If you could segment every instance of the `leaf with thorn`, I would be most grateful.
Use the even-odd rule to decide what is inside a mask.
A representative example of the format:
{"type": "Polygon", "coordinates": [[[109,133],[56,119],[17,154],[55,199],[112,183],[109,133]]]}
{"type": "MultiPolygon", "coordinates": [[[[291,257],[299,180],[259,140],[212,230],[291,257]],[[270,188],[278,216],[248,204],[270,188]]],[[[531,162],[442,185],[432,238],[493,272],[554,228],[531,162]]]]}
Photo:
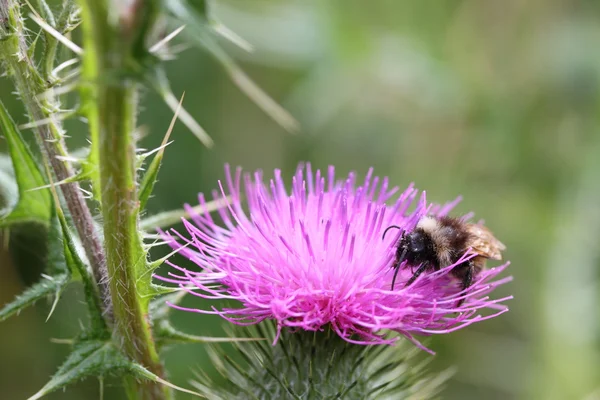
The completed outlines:
{"type": "Polygon", "coordinates": [[[45,190],[32,192],[31,189],[45,185],[46,181],[28,145],[24,140],[12,119],[0,100],[0,128],[6,139],[9,153],[12,159],[14,173],[18,187],[18,200],[9,212],[0,217],[0,226],[7,226],[15,223],[32,222],[48,225],[51,213],[51,200],[49,192],[45,190]]]}
{"type": "Polygon", "coordinates": [[[42,37],[42,32],[38,32],[34,39],[29,46],[27,50],[27,56],[28,58],[33,59],[34,58],[37,47],[37,45],[41,39],[39,38],[42,37]]]}
{"type": "Polygon", "coordinates": [[[169,127],[157,152],[149,166],[144,176],[140,185],[139,195],[140,209],[141,210],[145,209],[146,204],[151,194],[158,175],[164,154],[165,149],[167,145],[174,126],[184,98],[184,94],[183,94],[175,111],[169,127]]]}
{"type": "Polygon", "coordinates": [[[14,300],[0,309],[0,321],[4,321],[10,317],[19,313],[24,309],[32,305],[39,300],[52,295],[56,296],[53,307],[48,316],[48,319],[52,313],[54,306],[58,300],[62,291],[70,281],[70,276],[67,274],[59,274],[53,276],[43,275],[41,280],[28,288],[22,293],[17,296],[14,300]]]}
{"type": "Polygon", "coordinates": [[[43,274],[40,280],[28,288],[11,302],[0,309],[0,322],[18,313],[22,310],[32,305],[37,301],[48,296],[54,295],[55,299],[48,317],[49,318],[52,313],[61,293],[64,289],[72,280],[72,274],[66,263],[63,252],[61,228],[57,218],[52,218],[52,222],[48,234],[48,241],[47,272],[43,274]]]}
{"type": "Polygon", "coordinates": [[[87,340],[76,344],[67,359],[50,380],[41,390],[29,398],[29,400],[37,400],[50,393],[87,378],[92,377],[120,376],[127,375],[140,379],[145,379],[155,381],[180,391],[202,397],[201,395],[192,391],[176,386],[153,374],[141,365],[131,361],[117,349],[112,342],[99,340],[87,340]]]}

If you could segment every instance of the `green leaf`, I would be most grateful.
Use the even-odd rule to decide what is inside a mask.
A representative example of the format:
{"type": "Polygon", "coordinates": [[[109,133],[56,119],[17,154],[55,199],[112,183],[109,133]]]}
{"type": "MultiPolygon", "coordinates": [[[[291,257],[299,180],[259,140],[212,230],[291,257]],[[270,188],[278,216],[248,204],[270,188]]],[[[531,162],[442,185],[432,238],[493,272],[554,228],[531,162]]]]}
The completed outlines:
{"type": "Polygon", "coordinates": [[[22,310],[32,305],[37,301],[50,295],[55,295],[58,297],[60,293],[69,282],[70,280],[70,275],[66,273],[52,276],[43,275],[41,280],[28,288],[21,294],[16,297],[12,302],[4,306],[0,311],[0,322],[5,320],[14,315],[19,313],[22,310]]]}
{"type": "Polygon", "coordinates": [[[18,313],[27,307],[32,305],[37,301],[50,295],[55,295],[55,300],[48,317],[49,318],[63,290],[72,280],[72,275],[65,261],[63,252],[61,228],[57,218],[53,217],[48,234],[48,252],[47,259],[46,274],[42,274],[41,280],[26,289],[23,293],[19,295],[10,303],[3,307],[0,311],[0,322],[18,313]]]}
{"type": "Polygon", "coordinates": [[[29,400],[37,400],[52,392],[89,377],[122,376],[131,376],[142,379],[146,379],[161,383],[175,389],[201,397],[198,393],[176,386],[155,375],[139,364],[131,361],[116,348],[112,342],[97,340],[86,340],[75,345],[72,352],[57,372],[41,390],[29,398],[29,400]]]}
{"type": "Polygon", "coordinates": [[[139,196],[140,210],[144,210],[147,202],[151,194],[158,175],[164,154],[165,149],[167,145],[183,101],[184,95],[182,95],[181,99],[172,119],[169,127],[157,152],[149,166],[144,176],[140,185],[139,196]]]}
{"type": "Polygon", "coordinates": [[[36,162],[30,149],[22,137],[15,124],[8,113],[2,102],[0,100],[0,128],[7,142],[9,153],[12,159],[14,171],[19,190],[19,195],[17,203],[8,214],[0,218],[0,226],[7,226],[15,223],[28,222],[34,222],[46,225],[50,222],[51,208],[52,204],[50,194],[47,190],[42,190],[30,191],[46,184],[45,178],[36,162]]]}
{"type": "Polygon", "coordinates": [[[0,321],[8,318],[34,303],[38,300],[49,295],[55,295],[55,300],[49,316],[51,315],[62,291],[70,283],[76,280],[82,280],[92,326],[92,331],[96,337],[108,337],[109,334],[102,315],[101,301],[89,267],[80,258],[65,218],[61,209],[57,207],[55,213],[52,217],[48,235],[48,252],[46,266],[46,274],[42,274],[42,279],[27,289],[13,301],[0,310],[0,321]]]}
{"type": "Polygon", "coordinates": [[[50,380],[41,390],[29,398],[31,400],[38,399],[54,391],[65,387],[80,380],[93,376],[98,377],[112,374],[117,375],[131,368],[131,362],[128,360],[109,342],[95,340],[91,340],[77,344],[67,359],[50,380]]]}
{"type": "Polygon", "coordinates": [[[40,32],[38,32],[34,40],[32,41],[27,50],[27,56],[31,59],[35,58],[35,54],[37,46],[38,41],[39,41],[42,34],[41,30],[40,32]]]}

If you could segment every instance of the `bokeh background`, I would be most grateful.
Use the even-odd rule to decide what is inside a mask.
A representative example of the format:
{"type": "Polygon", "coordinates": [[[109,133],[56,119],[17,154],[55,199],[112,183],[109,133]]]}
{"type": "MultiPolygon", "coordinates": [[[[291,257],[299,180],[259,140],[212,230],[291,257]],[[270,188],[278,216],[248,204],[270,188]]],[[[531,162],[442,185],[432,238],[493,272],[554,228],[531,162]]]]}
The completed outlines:
{"type": "MultiPolygon", "coordinates": [[[[600,5],[598,1],[548,0],[359,1],[355,0],[221,0],[215,3],[215,16],[256,47],[251,55],[223,42],[247,73],[298,119],[302,131],[292,136],[271,120],[229,80],[224,70],[206,53],[191,47],[169,63],[168,71],[175,94],[186,93],[184,105],[217,142],[214,150],[205,149],[181,123],[176,125],[154,196],[149,203],[150,214],[195,203],[197,192],[215,189],[226,161],[249,170],[281,168],[289,177],[300,160],[321,168],[334,164],[341,175],[355,169],[362,177],[370,166],[402,188],[412,182],[428,192],[428,200],[442,202],[464,195],[457,213],[476,212],[506,245],[514,281],[498,289],[496,296],[514,295],[508,314],[428,342],[438,352],[429,366],[435,372],[454,366],[458,369],[442,394],[447,399],[600,399],[599,283],[600,179],[600,5]]],[[[52,301],[43,302],[0,325],[0,398],[22,400],[39,389],[60,364],[69,350],[50,339],[72,337],[86,317],[79,289],[69,289],[51,319],[45,322],[52,301]]],[[[26,229],[3,238],[0,254],[0,305],[5,304],[38,277],[43,264],[43,242],[26,229]]],[[[166,351],[166,362],[173,382],[184,386],[201,368],[214,375],[203,345],[186,345],[166,351]]],[[[173,115],[156,94],[147,91],[139,121],[149,132],[141,144],[149,149],[158,145],[173,115]]],[[[222,320],[175,311],[175,325],[197,335],[222,335],[222,320]]],[[[98,399],[98,381],[86,381],[66,391],[49,395],[48,399],[98,399]]],[[[26,121],[8,80],[0,77],[0,94],[18,119],[26,121]]],[[[74,120],[66,122],[72,150],[85,144],[86,127],[74,120]]],[[[119,399],[118,381],[105,381],[105,399],[119,399]]]]}

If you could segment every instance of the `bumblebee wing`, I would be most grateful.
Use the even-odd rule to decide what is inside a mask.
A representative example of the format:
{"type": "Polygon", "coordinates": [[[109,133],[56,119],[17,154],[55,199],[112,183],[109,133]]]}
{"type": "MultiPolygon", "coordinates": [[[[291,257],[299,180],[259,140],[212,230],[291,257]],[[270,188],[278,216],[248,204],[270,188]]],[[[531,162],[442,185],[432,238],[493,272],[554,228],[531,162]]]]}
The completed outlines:
{"type": "Polygon", "coordinates": [[[505,245],[495,238],[491,231],[484,226],[479,224],[467,224],[467,230],[471,235],[471,240],[469,241],[469,245],[475,252],[484,257],[492,259],[501,260],[502,258],[501,252],[506,249],[505,245]]]}

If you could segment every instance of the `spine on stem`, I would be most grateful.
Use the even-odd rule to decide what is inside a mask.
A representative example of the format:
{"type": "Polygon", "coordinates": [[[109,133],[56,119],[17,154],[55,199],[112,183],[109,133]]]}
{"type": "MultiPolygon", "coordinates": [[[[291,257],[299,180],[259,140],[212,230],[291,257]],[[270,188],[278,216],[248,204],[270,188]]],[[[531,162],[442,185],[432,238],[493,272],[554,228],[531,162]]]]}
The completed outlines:
{"type": "MultiPolygon", "coordinates": [[[[29,54],[25,37],[25,29],[18,2],[14,0],[0,0],[0,59],[4,60],[14,80],[16,88],[35,127],[35,137],[46,162],[50,167],[58,181],[63,181],[74,177],[75,173],[69,161],[68,154],[63,137],[63,131],[60,120],[56,117],[54,111],[58,109],[58,101],[50,91],[48,82],[39,72],[29,54]],[[40,121],[47,121],[44,123],[34,124],[40,121]]],[[[101,239],[95,228],[92,215],[77,182],[71,182],[59,186],[91,266],[99,291],[98,295],[104,299],[105,314],[110,320],[111,310],[106,279],[106,264],[101,239]]]]}

